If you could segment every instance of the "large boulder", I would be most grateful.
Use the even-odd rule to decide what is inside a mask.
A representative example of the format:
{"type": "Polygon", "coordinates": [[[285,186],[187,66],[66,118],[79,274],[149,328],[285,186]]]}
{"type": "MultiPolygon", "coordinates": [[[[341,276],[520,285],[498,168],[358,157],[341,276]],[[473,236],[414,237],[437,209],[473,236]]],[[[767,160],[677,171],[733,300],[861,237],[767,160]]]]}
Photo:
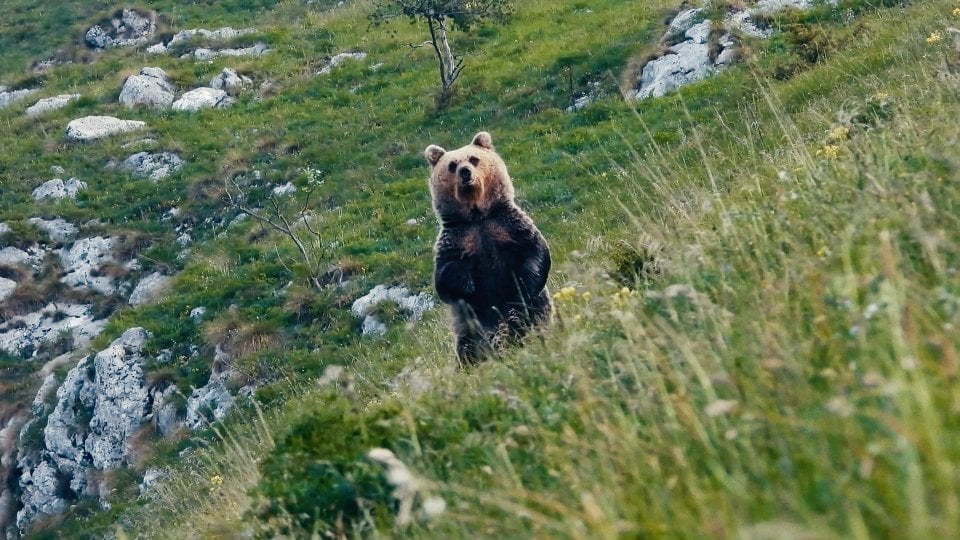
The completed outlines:
{"type": "Polygon", "coordinates": [[[196,111],[206,108],[223,108],[232,105],[233,99],[224,90],[205,87],[201,87],[185,93],[173,104],[173,109],[179,111],[196,111]]]}
{"type": "Polygon", "coordinates": [[[387,328],[376,316],[376,307],[382,303],[387,302],[396,304],[400,311],[406,314],[409,320],[416,321],[420,319],[425,312],[435,306],[435,301],[428,293],[415,294],[405,287],[395,286],[377,285],[367,294],[359,298],[352,304],[351,311],[355,316],[363,320],[361,330],[363,335],[382,335],[386,333],[387,328]]]}
{"type": "Polygon", "coordinates": [[[10,246],[0,249],[0,265],[13,266],[24,266],[37,268],[42,263],[44,256],[44,251],[38,248],[30,248],[26,251],[10,246]]]}
{"type": "Polygon", "coordinates": [[[113,239],[108,237],[87,237],[77,241],[68,249],[58,251],[64,268],[65,275],[60,279],[64,284],[79,289],[92,290],[107,295],[116,293],[112,276],[102,275],[99,271],[104,264],[115,262],[112,251],[114,244],[113,239]]]}
{"type": "Polygon", "coordinates": [[[61,218],[50,219],[46,219],[35,217],[28,220],[29,223],[46,233],[49,239],[54,242],[64,242],[74,237],[78,232],[77,227],[71,223],[61,218]]]}
{"type": "Polygon", "coordinates": [[[173,281],[172,277],[155,272],[143,278],[136,286],[130,296],[128,301],[130,305],[140,305],[152,302],[161,298],[170,288],[173,281]]]}
{"type": "Polygon", "coordinates": [[[210,87],[216,89],[228,91],[235,90],[252,83],[251,79],[245,76],[239,75],[235,70],[228,68],[224,68],[221,73],[214,77],[210,82],[210,87]]]}
{"type": "Polygon", "coordinates": [[[52,97],[40,99],[33,105],[26,109],[27,116],[37,116],[44,113],[65,107],[69,102],[80,98],[81,94],[63,94],[52,97]]]}
{"type": "Polygon", "coordinates": [[[65,135],[68,140],[85,142],[95,140],[113,135],[139,130],[147,127],[144,121],[124,120],[108,116],[88,116],[68,122],[65,135]]]}
{"type": "Polygon", "coordinates": [[[157,29],[155,12],[150,11],[131,9],[124,9],[114,14],[109,20],[93,26],[86,31],[84,39],[89,47],[100,50],[113,47],[134,46],[146,43],[153,36],[157,29]]]}
{"type": "Polygon", "coordinates": [[[76,178],[71,178],[66,181],[57,178],[45,182],[33,190],[32,195],[33,199],[37,201],[47,199],[60,200],[66,198],[75,199],[79,192],[87,188],[87,184],[76,178]]]}
{"type": "Polygon", "coordinates": [[[120,169],[132,172],[134,176],[142,178],[146,177],[156,181],[167,177],[172,173],[180,169],[183,165],[183,160],[176,154],[168,152],[153,153],[145,152],[140,152],[127,157],[120,165],[120,169]]]}
{"type": "Polygon", "coordinates": [[[157,108],[168,108],[175,100],[175,89],[167,74],[163,69],[156,67],[143,67],[139,74],[128,77],[124,84],[119,97],[119,102],[127,107],[146,106],[157,108]]]}
{"type": "Polygon", "coordinates": [[[1,303],[11,296],[17,288],[17,283],[11,279],[0,277],[0,303],[1,303]]]}

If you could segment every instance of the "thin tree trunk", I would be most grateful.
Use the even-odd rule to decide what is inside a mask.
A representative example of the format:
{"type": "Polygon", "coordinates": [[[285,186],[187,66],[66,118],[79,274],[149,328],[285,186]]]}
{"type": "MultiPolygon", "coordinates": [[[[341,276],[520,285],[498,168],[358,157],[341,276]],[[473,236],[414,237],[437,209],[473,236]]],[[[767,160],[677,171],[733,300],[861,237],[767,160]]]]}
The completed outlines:
{"type": "Polygon", "coordinates": [[[443,83],[444,87],[448,89],[453,83],[456,77],[456,62],[448,42],[444,18],[440,18],[438,21],[440,44],[440,52],[443,58],[443,68],[444,72],[443,83]]]}

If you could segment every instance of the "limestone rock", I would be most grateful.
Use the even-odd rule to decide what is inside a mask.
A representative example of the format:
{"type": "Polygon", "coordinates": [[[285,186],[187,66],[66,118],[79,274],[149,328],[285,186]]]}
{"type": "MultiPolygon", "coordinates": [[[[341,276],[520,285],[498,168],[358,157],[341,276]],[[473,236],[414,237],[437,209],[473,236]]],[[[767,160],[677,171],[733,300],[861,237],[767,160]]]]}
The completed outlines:
{"type": "Polygon", "coordinates": [[[2,109],[33,94],[39,90],[37,89],[7,90],[7,87],[0,86],[0,109],[2,109]]]}
{"type": "Polygon", "coordinates": [[[272,195],[276,197],[286,196],[296,192],[297,190],[296,186],[290,182],[287,182],[286,184],[274,187],[271,191],[272,195]]]}
{"type": "Polygon", "coordinates": [[[6,223],[0,222],[0,236],[2,236],[11,232],[11,227],[6,223]]]}
{"type": "Polygon", "coordinates": [[[0,303],[4,302],[8,298],[13,295],[17,287],[17,283],[13,280],[4,277],[0,277],[0,303]]]}
{"type": "Polygon", "coordinates": [[[374,315],[375,308],[382,302],[394,302],[400,310],[408,315],[409,320],[415,321],[420,319],[424,312],[435,307],[435,302],[429,294],[425,293],[415,294],[405,287],[389,287],[385,285],[377,285],[366,295],[358,299],[352,304],[351,311],[357,318],[363,318],[363,323],[361,331],[364,335],[381,335],[386,332],[386,327],[374,315]]]}
{"type": "Polygon", "coordinates": [[[30,357],[44,343],[56,339],[61,332],[71,333],[75,348],[84,347],[104,329],[106,323],[106,319],[94,320],[90,306],[75,304],[55,304],[51,303],[39,311],[15,317],[0,324],[0,349],[14,355],[30,357]]]}
{"type": "Polygon", "coordinates": [[[366,58],[367,54],[363,52],[348,52],[344,53],[340,53],[331,57],[324,67],[318,71],[318,75],[322,75],[330,73],[334,69],[338,67],[345,62],[349,60],[359,61],[366,58]]]}
{"type": "Polygon", "coordinates": [[[112,238],[104,237],[91,237],[78,240],[68,249],[58,251],[66,273],[60,280],[73,288],[93,290],[106,295],[113,294],[115,290],[112,277],[105,275],[97,275],[100,267],[107,263],[115,262],[112,253],[114,242],[112,238]]]}
{"type": "Polygon", "coordinates": [[[72,101],[80,98],[81,94],[62,94],[53,97],[41,99],[31,106],[26,109],[27,116],[37,116],[47,112],[59,109],[64,107],[72,101]]]}
{"type": "Polygon", "coordinates": [[[156,181],[167,177],[174,172],[182,168],[184,162],[179,155],[169,152],[150,153],[148,152],[140,152],[127,157],[120,165],[120,169],[125,170],[132,171],[135,177],[146,177],[156,181]]]}
{"type": "Polygon", "coordinates": [[[74,141],[91,141],[117,134],[125,133],[142,129],[146,127],[146,123],[142,121],[124,120],[108,116],[87,116],[70,122],[66,129],[66,139],[74,141]]]}
{"type": "Polygon", "coordinates": [[[249,47],[217,49],[201,48],[196,49],[192,54],[186,54],[181,58],[188,58],[192,56],[197,60],[210,60],[222,56],[230,57],[253,56],[257,57],[271,51],[265,43],[257,43],[249,47]]]}
{"type": "Polygon", "coordinates": [[[240,75],[232,69],[228,68],[224,68],[221,73],[214,77],[210,82],[210,88],[219,89],[227,91],[235,90],[252,83],[252,80],[248,77],[240,75]]]}
{"type": "Polygon", "coordinates": [[[76,178],[71,178],[66,181],[56,178],[43,183],[32,191],[32,198],[37,201],[47,199],[60,200],[66,198],[75,199],[79,191],[86,189],[88,184],[76,178]]]}
{"type": "Polygon", "coordinates": [[[224,90],[205,87],[201,87],[185,93],[173,104],[173,109],[179,111],[197,111],[204,108],[222,108],[232,105],[233,99],[224,90]]]}
{"type": "Polygon", "coordinates": [[[635,94],[636,99],[643,99],[649,97],[659,97],[686,84],[704,79],[716,69],[715,63],[710,57],[708,39],[711,29],[711,22],[706,20],[689,27],[683,34],[686,40],[670,47],[665,55],[650,61],[643,68],[639,81],[639,88],[635,94]]]}
{"type": "Polygon", "coordinates": [[[44,252],[37,248],[30,248],[27,252],[13,246],[0,249],[0,265],[13,266],[26,266],[36,268],[42,263],[44,256],[44,252]]]}
{"type": "Polygon", "coordinates": [[[168,108],[175,100],[175,89],[167,74],[163,69],[155,67],[143,67],[139,74],[128,77],[124,84],[119,97],[119,102],[129,108],[141,105],[157,108],[168,108]]]}
{"type": "Polygon", "coordinates": [[[226,416],[233,404],[234,399],[225,386],[221,378],[212,377],[209,383],[203,387],[193,391],[187,401],[187,407],[184,425],[190,429],[195,430],[208,426],[210,423],[221,420],[226,416]]]}
{"type": "Polygon", "coordinates": [[[165,478],[166,478],[167,474],[164,470],[156,468],[148,468],[145,472],[142,480],[138,487],[141,495],[149,491],[156,482],[165,478]]]}
{"type": "Polygon", "coordinates": [[[64,242],[74,237],[78,232],[77,227],[61,218],[50,219],[50,220],[35,217],[28,220],[28,222],[46,233],[52,242],[64,242]]]}
{"type": "Polygon", "coordinates": [[[104,49],[112,47],[135,46],[147,42],[156,31],[156,13],[132,9],[124,9],[108,21],[94,26],[88,29],[84,36],[85,41],[92,49],[104,49]]]}
{"type": "Polygon", "coordinates": [[[208,308],[201,306],[192,309],[189,315],[191,319],[195,324],[199,324],[203,320],[208,308]]]}
{"type": "Polygon", "coordinates": [[[64,491],[62,487],[63,480],[59,478],[57,469],[46,461],[42,461],[36,468],[25,470],[19,480],[21,492],[20,499],[24,507],[17,512],[17,526],[22,530],[39,514],[53,515],[62,512],[68,503],[58,495],[64,491]]]}
{"type": "Polygon", "coordinates": [[[168,291],[172,284],[172,277],[157,273],[153,273],[141,280],[136,286],[130,296],[128,301],[130,305],[140,305],[158,300],[164,294],[168,291]]]}

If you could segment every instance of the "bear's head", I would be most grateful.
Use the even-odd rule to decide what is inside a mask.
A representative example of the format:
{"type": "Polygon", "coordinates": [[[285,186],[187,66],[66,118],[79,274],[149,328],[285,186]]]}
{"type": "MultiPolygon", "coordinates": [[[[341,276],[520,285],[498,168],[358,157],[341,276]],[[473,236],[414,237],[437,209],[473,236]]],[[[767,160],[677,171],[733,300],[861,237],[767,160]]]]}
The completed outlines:
{"type": "Polygon", "coordinates": [[[468,219],[479,214],[484,215],[498,202],[512,203],[514,199],[514,190],[506,165],[493,148],[490,133],[481,132],[475,135],[470,144],[459,149],[450,151],[436,145],[429,145],[423,153],[431,168],[430,188],[435,210],[441,219],[468,219]]]}

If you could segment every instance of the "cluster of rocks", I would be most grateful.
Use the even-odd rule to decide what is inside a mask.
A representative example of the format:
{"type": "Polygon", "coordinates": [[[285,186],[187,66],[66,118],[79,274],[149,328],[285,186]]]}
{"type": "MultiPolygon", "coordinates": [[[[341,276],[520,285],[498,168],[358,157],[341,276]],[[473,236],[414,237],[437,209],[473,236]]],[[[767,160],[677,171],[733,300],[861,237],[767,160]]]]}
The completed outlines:
{"type": "Polygon", "coordinates": [[[73,177],[65,181],[59,178],[55,178],[45,182],[33,190],[32,196],[35,201],[39,201],[47,199],[60,200],[67,198],[74,199],[79,192],[87,188],[87,183],[80,180],[77,178],[73,177]]]}
{"type": "Polygon", "coordinates": [[[26,98],[38,91],[37,89],[26,89],[10,90],[5,86],[0,86],[0,109],[5,108],[13,103],[26,98]]]}
{"type": "MultiPolygon", "coordinates": [[[[199,38],[209,41],[223,41],[233,39],[256,32],[254,28],[236,29],[229,27],[224,27],[216,30],[196,29],[183,30],[175,34],[166,42],[159,42],[147,48],[146,52],[152,54],[164,54],[168,53],[180,44],[199,38]]],[[[222,56],[236,57],[241,56],[259,56],[270,51],[266,44],[259,42],[251,46],[239,48],[221,48],[213,49],[205,47],[199,47],[191,53],[182,54],[181,58],[188,58],[192,57],[198,60],[207,60],[222,56]]]]}
{"type": "Polygon", "coordinates": [[[234,99],[227,93],[251,82],[249,78],[240,76],[234,70],[227,68],[211,80],[209,87],[201,87],[186,92],[176,99],[176,90],[165,71],[155,67],[144,67],[139,74],[128,77],[124,84],[119,97],[119,102],[128,107],[144,106],[163,109],[168,108],[179,111],[195,111],[205,108],[222,108],[232,105],[234,99]]]}
{"type": "Polygon", "coordinates": [[[431,295],[424,293],[415,294],[405,287],[395,286],[377,285],[367,294],[354,301],[351,308],[353,315],[361,319],[361,333],[365,336],[383,336],[387,331],[387,325],[376,317],[376,309],[381,303],[388,302],[396,304],[399,310],[406,315],[409,321],[418,321],[425,312],[435,306],[435,302],[431,295]]]}
{"type": "Polygon", "coordinates": [[[118,164],[112,161],[107,164],[107,168],[119,167],[120,170],[127,171],[137,178],[147,178],[156,181],[166,178],[183,167],[184,163],[180,155],[170,152],[149,152],[143,151],[132,154],[118,164]]]}
{"type": "Polygon", "coordinates": [[[347,61],[359,61],[366,58],[367,54],[363,52],[346,52],[333,55],[317,73],[319,75],[324,75],[329,73],[347,61]]]}
{"type": "Polygon", "coordinates": [[[811,0],[762,0],[749,9],[739,6],[731,6],[720,23],[703,18],[704,12],[702,8],[684,8],[672,18],[661,41],[664,46],[662,53],[651,59],[643,66],[631,96],[635,99],[659,97],[684,85],[701,80],[739,61],[741,47],[738,35],[764,39],[772,36],[772,29],[759,27],[752,18],[759,14],[766,15],[785,9],[808,9],[812,4],[811,0]]]}
{"type": "Polygon", "coordinates": [[[93,26],[85,32],[84,39],[87,45],[96,50],[101,50],[114,47],[123,47],[140,45],[149,41],[157,30],[156,13],[151,11],[132,9],[122,9],[107,21],[93,26]]]}

